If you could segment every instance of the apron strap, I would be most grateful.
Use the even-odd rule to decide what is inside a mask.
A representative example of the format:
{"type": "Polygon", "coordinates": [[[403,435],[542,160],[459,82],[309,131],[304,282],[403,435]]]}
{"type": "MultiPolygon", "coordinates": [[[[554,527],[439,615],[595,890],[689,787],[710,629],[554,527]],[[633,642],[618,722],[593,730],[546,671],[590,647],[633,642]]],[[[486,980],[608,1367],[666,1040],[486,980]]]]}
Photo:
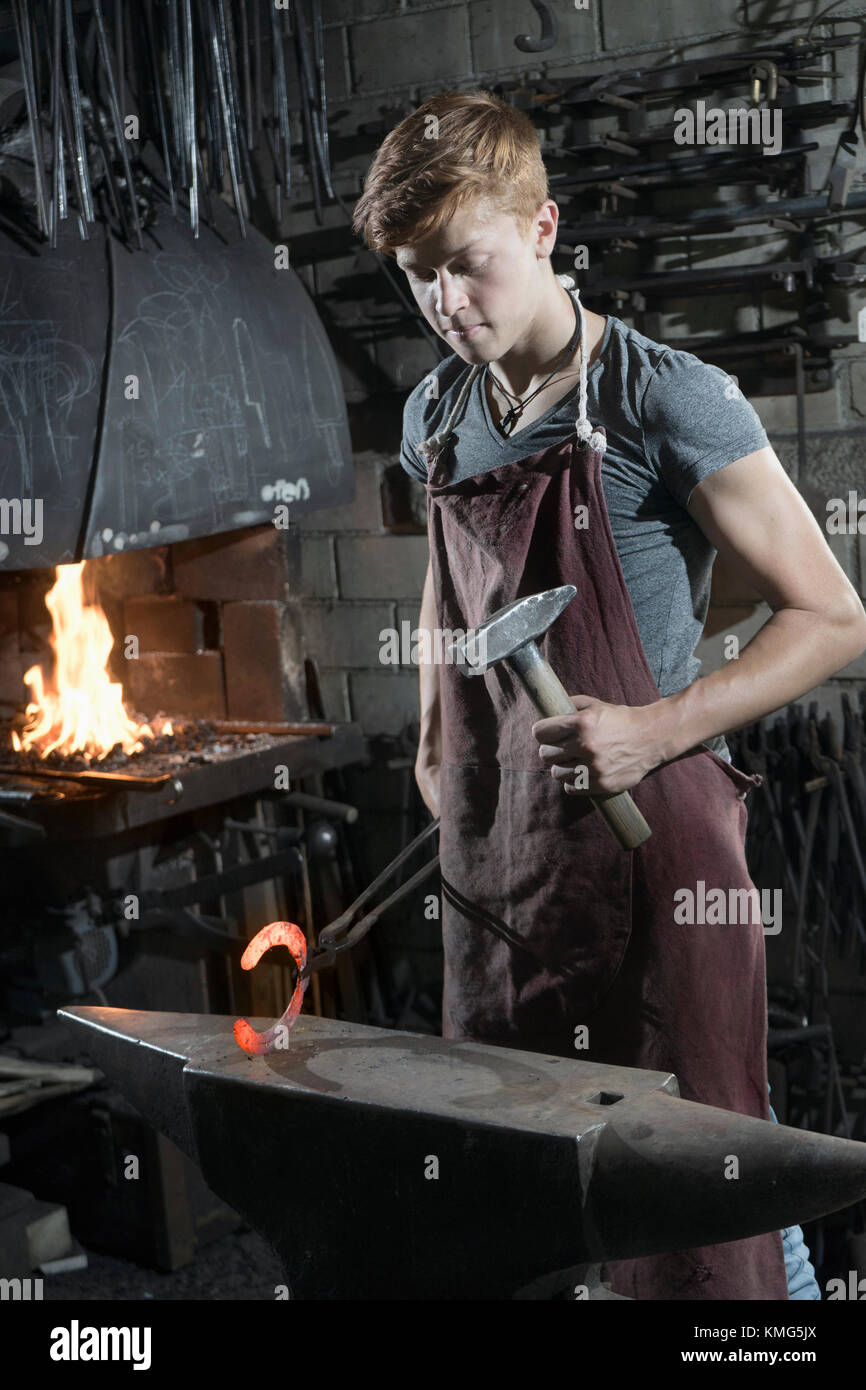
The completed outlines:
{"type": "Polygon", "coordinates": [[[483,370],[484,364],[477,364],[470,370],[441,430],[427,439],[416,443],[415,448],[429,469],[436,462],[441,451],[454,428],[468,400],[474,381],[483,370]]]}

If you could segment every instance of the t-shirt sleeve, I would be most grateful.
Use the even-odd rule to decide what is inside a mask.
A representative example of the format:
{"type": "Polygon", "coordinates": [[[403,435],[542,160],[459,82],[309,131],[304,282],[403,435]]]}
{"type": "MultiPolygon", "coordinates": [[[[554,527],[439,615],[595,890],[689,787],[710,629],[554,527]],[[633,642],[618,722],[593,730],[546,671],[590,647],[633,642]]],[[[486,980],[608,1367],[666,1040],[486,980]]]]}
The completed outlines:
{"type": "Polygon", "coordinates": [[[423,483],[427,483],[427,474],[415,450],[407,441],[404,435],[401,445],[400,462],[405,471],[413,478],[423,483]]]}
{"type": "Polygon", "coordinates": [[[414,446],[417,441],[426,437],[422,410],[418,400],[418,387],[409,396],[404,404],[400,462],[405,471],[412,477],[426,484],[427,480],[427,471],[414,446]]]}
{"type": "Polygon", "coordinates": [[[724,466],[769,444],[768,436],[756,412],[732,378],[720,368],[705,363],[689,352],[672,350],[664,354],[649,381],[641,403],[645,454],[675,499],[685,508],[693,489],[706,477],[724,466]]]}

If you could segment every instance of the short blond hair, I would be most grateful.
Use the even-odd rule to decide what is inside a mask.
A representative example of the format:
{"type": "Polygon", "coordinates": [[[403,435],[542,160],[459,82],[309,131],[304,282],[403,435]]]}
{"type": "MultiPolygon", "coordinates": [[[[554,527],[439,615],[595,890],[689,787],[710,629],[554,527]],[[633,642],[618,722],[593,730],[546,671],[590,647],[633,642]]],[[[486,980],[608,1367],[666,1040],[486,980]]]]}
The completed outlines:
{"type": "Polygon", "coordinates": [[[372,250],[394,257],[398,246],[414,244],[435,232],[459,209],[486,200],[515,219],[525,235],[540,205],[549,198],[547,173],[541,155],[539,134],[529,117],[492,94],[479,89],[469,92],[447,91],[435,94],[399,123],[384,139],[366,176],[362,195],[354,210],[353,229],[372,250]]]}

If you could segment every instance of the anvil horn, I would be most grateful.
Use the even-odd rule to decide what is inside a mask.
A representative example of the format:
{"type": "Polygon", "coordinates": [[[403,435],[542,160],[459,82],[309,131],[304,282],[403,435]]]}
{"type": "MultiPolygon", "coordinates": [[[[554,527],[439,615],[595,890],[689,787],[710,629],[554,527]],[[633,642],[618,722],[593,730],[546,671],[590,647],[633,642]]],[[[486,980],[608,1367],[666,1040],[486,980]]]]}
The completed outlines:
{"type": "Polygon", "coordinates": [[[234,1042],[231,1017],[75,1006],[58,1011],[96,1063],[149,1121],[198,1161],[209,1185],[265,1236],[284,1260],[293,1297],[316,1299],[507,1299],[543,1275],[588,1261],[621,1259],[736,1240],[812,1219],[866,1198],[866,1144],[794,1129],[681,1099],[671,1075],[386,1030],[301,1014],[286,1049],[260,1056],[243,1054],[234,1042]],[[427,1180],[433,1163],[439,1180],[427,1180]]]}

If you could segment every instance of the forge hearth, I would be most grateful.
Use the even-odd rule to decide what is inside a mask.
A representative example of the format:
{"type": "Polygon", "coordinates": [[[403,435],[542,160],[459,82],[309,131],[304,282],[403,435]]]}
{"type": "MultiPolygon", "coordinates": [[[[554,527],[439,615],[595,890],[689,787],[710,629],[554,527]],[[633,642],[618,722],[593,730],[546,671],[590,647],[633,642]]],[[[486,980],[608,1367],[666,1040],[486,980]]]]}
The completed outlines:
{"type": "MultiPolygon", "coordinates": [[[[63,753],[56,749],[44,754],[35,748],[22,749],[13,747],[12,734],[16,727],[15,721],[0,730],[0,770],[15,772],[49,771],[79,773],[91,771],[125,773],[145,778],[164,775],[167,761],[177,769],[200,762],[217,761],[233,748],[233,734],[226,732],[221,735],[211,721],[197,720],[186,724],[167,719],[161,714],[149,719],[139,712],[133,712],[138,721],[147,724],[156,731],[166,725],[172,732],[157,732],[138,753],[126,753],[118,742],[104,757],[92,758],[81,752],[63,753]]],[[[256,733],[244,735],[245,742],[255,741],[256,733]]]]}
{"type": "Polygon", "coordinates": [[[174,816],[214,806],[242,797],[273,792],[278,785],[277,768],[286,768],[285,777],[290,782],[359,760],[364,754],[364,740],[357,725],[333,725],[329,733],[294,734],[288,737],[261,732],[222,732],[201,721],[187,728],[180,724],[178,739],[164,738],[142,753],[130,756],[120,753],[103,763],[89,765],[78,756],[40,759],[35,754],[4,753],[0,762],[0,808],[25,824],[0,823],[5,843],[20,844],[49,833],[53,841],[88,839],[131,831],[174,816]]]}
{"type": "Polygon", "coordinates": [[[63,772],[76,776],[84,773],[125,774],[130,778],[150,779],[177,773],[196,764],[221,763],[244,752],[254,752],[270,745],[269,736],[284,734],[327,737],[335,731],[336,726],[323,723],[248,726],[203,720],[184,722],[160,714],[146,721],[157,731],[164,725],[172,732],[159,732],[137,753],[126,753],[118,744],[102,758],[93,759],[80,752],[67,754],[54,750],[43,756],[34,748],[24,750],[14,749],[11,741],[12,725],[0,728],[0,772],[63,772]]]}

